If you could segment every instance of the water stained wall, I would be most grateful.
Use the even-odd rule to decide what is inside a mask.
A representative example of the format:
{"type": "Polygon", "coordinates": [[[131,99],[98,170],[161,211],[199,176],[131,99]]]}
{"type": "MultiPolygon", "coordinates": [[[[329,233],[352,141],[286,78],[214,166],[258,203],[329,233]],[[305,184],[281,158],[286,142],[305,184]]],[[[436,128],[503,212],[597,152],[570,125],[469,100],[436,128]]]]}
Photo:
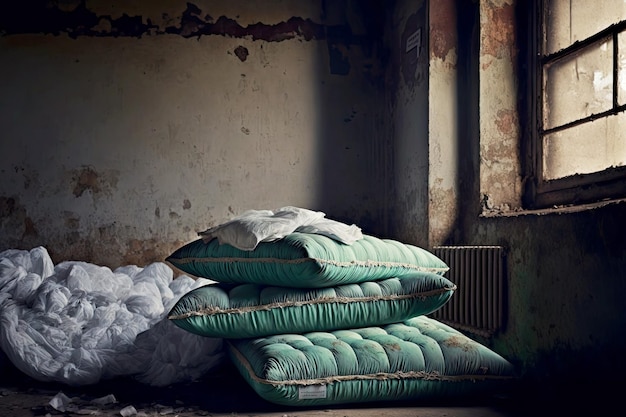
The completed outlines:
{"type": "Polygon", "coordinates": [[[528,27],[523,25],[527,2],[508,0],[469,2],[438,1],[416,2],[396,1],[393,24],[389,28],[392,60],[388,69],[396,84],[387,96],[393,117],[394,155],[394,231],[405,240],[420,240],[423,245],[502,245],[506,252],[505,325],[501,331],[487,339],[472,335],[514,363],[524,383],[516,394],[537,400],[566,401],[579,397],[585,400],[615,392],[624,382],[624,365],[620,358],[626,346],[626,338],[621,330],[626,325],[622,297],[626,284],[626,240],[623,236],[626,208],[624,201],[604,202],[597,205],[553,208],[539,211],[529,210],[522,205],[523,163],[528,123],[524,123],[522,115],[529,110],[523,106],[532,98],[525,98],[528,64],[520,52],[528,38],[528,27]],[[418,82],[421,65],[413,65],[403,40],[419,26],[414,23],[427,10],[426,60],[421,63],[427,75],[422,83],[418,82]]]}
{"type": "Polygon", "coordinates": [[[378,2],[225,1],[111,2],[78,0],[32,1],[21,2],[0,15],[0,78],[3,92],[0,102],[0,174],[0,249],[46,246],[55,261],[77,259],[113,266],[161,260],[179,245],[196,238],[196,233],[249,209],[271,209],[290,204],[326,212],[328,217],[357,224],[374,234],[386,232],[378,199],[386,192],[384,168],[377,161],[382,151],[376,138],[386,136],[377,97],[383,84],[379,63],[385,54],[371,31],[380,15],[378,2]]]}

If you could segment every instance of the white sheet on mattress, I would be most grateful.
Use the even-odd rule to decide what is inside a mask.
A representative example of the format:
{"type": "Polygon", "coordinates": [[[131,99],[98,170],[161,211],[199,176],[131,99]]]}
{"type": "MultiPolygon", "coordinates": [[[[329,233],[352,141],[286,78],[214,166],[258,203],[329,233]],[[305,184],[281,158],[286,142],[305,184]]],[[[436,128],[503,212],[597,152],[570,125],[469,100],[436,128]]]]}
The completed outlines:
{"type": "Polygon", "coordinates": [[[320,234],[349,245],[363,238],[362,230],[354,224],[350,225],[324,217],[326,213],[292,206],[286,206],[275,210],[249,210],[226,222],[198,233],[205,242],[217,238],[220,244],[228,244],[241,250],[248,251],[254,250],[259,243],[275,241],[286,236],[291,233],[296,232],[320,234]]]}

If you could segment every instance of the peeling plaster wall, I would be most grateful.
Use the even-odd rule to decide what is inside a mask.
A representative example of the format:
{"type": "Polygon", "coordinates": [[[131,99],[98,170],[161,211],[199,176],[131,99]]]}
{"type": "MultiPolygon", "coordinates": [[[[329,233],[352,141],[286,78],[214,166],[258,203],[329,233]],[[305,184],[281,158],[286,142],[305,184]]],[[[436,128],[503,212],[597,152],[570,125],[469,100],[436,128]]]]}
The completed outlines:
{"type": "Polygon", "coordinates": [[[459,209],[458,204],[459,163],[458,158],[449,156],[456,154],[459,140],[459,118],[457,114],[457,14],[454,0],[441,0],[429,8],[430,51],[429,56],[429,88],[428,92],[429,102],[428,144],[429,154],[428,188],[429,238],[428,242],[430,247],[443,244],[451,233],[456,221],[456,216],[459,209]]]}
{"type": "MultiPolygon", "coordinates": [[[[428,177],[429,208],[426,215],[424,200],[414,199],[415,207],[398,206],[395,215],[405,227],[416,212],[425,215],[430,245],[442,242],[453,245],[503,245],[506,249],[506,324],[503,331],[486,340],[472,335],[513,362],[533,395],[551,397],[556,391],[576,395],[594,395],[623,386],[626,367],[622,358],[626,343],[623,295],[626,291],[626,240],[623,235],[626,225],[626,203],[527,212],[521,208],[521,142],[523,138],[519,120],[520,68],[524,63],[519,60],[518,49],[526,28],[520,27],[517,15],[525,6],[524,2],[486,0],[478,2],[429,2],[430,38],[428,139],[415,139],[424,132],[426,120],[413,113],[420,122],[415,131],[399,129],[397,116],[394,127],[396,152],[427,141],[430,162],[427,166],[417,165],[410,171],[421,188],[428,177]],[[442,115],[448,111],[456,116],[447,119],[442,115]]],[[[397,108],[410,111],[413,101],[401,102],[407,88],[400,83],[397,88],[397,108]]],[[[409,3],[399,2],[396,11],[403,12],[409,3]]],[[[404,175],[398,168],[397,175],[404,175]]]]}
{"type": "Polygon", "coordinates": [[[486,209],[493,210],[505,210],[521,207],[522,184],[520,163],[521,159],[519,143],[520,139],[520,131],[518,109],[518,80],[516,67],[518,48],[516,43],[515,4],[514,0],[495,0],[491,1],[480,1],[480,69],[481,75],[479,112],[480,110],[480,193],[486,209]]]}
{"type": "Polygon", "coordinates": [[[77,259],[112,266],[160,261],[179,245],[196,238],[196,233],[246,210],[294,205],[325,211],[329,217],[361,225],[367,233],[385,233],[383,208],[378,202],[387,190],[385,167],[379,163],[387,151],[377,141],[387,129],[379,104],[381,51],[377,48],[371,24],[377,14],[358,4],[276,0],[260,2],[234,1],[202,1],[116,2],[64,0],[20,2],[12,13],[3,13],[0,22],[0,78],[1,82],[0,110],[0,249],[46,246],[56,262],[77,259]]]}
{"type": "Polygon", "coordinates": [[[518,55],[521,43],[525,41],[526,27],[520,27],[520,13],[524,13],[526,5],[521,1],[494,1],[479,1],[480,25],[478,69],[480,90],[480,161],[479,184],[483,215],[477,217],[470,213],[463,213],[465,227],[460,244],[498,244],[507,248],[508,287],[507,322],[505,330],[490,341],[496,349],[512,359],[538,392],[549,393],[552,388],[573,389],[572,393],[596,393],[623,384],[626,366],[620,359],[626,347],[626,337],[622,331],[626,323],[621,296],[626,289],[626,239],[622,236],[626,226],[626,204],[620,203],[555,209],[532,212],[521,209],[521,142],[523,138],[520,125],[520,84],[521,70],[525,65],[518,55]]]}

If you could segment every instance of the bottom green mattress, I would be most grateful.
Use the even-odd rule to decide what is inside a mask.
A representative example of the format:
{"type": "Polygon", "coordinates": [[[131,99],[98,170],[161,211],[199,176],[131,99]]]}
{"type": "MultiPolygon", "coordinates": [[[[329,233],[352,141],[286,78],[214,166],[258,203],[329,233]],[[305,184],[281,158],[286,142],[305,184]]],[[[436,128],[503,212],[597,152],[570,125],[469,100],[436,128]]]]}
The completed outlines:
{"type": "Polygon", "coordinates": [[[299,334],[286,334],[250,339],[229,340],[227,344],[230,357],[243,377],[262,398],[270,402],[283,405],[308,406],[379,401],[435,399],[484,395],[494,392],[515,377],[512,364],[495,352],[448,326],[423,315],[403,322],[377,327],[299,334]]]}

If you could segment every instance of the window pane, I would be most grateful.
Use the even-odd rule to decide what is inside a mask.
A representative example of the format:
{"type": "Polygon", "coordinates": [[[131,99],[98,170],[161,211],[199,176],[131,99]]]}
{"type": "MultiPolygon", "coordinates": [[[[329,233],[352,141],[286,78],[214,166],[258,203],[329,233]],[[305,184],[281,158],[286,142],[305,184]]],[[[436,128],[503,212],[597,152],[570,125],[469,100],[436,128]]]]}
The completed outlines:
{"type": "Polygon", "coordinates": [[[612,90],[613,92],[612,39],[599,43],[584,48],[580,53],[566,57],[546,66],[544,74],[545,81],[544,100],[544,129],[556,127],[612,108],[613,101],[612,90]]]}
{"type": "Polygon", "coordinates": [[[585,39],[615,23],[626,19],[626,2],[622,0],[604,0],[600,1],[580,0],[548,0],[546,22],[547,26],[546,37],[545,54],[550,54],[569,46],[575,42],[585,39]]]}
{"type": "Polygon", "coordinates": [[[626,112],[618,115],[605,118],[590,122],[545,136],[543,142],[543,179],[548,180],[560,178],[576,174],[585,174],[603,171],[608,168],[626,165],[626,112]]]}

